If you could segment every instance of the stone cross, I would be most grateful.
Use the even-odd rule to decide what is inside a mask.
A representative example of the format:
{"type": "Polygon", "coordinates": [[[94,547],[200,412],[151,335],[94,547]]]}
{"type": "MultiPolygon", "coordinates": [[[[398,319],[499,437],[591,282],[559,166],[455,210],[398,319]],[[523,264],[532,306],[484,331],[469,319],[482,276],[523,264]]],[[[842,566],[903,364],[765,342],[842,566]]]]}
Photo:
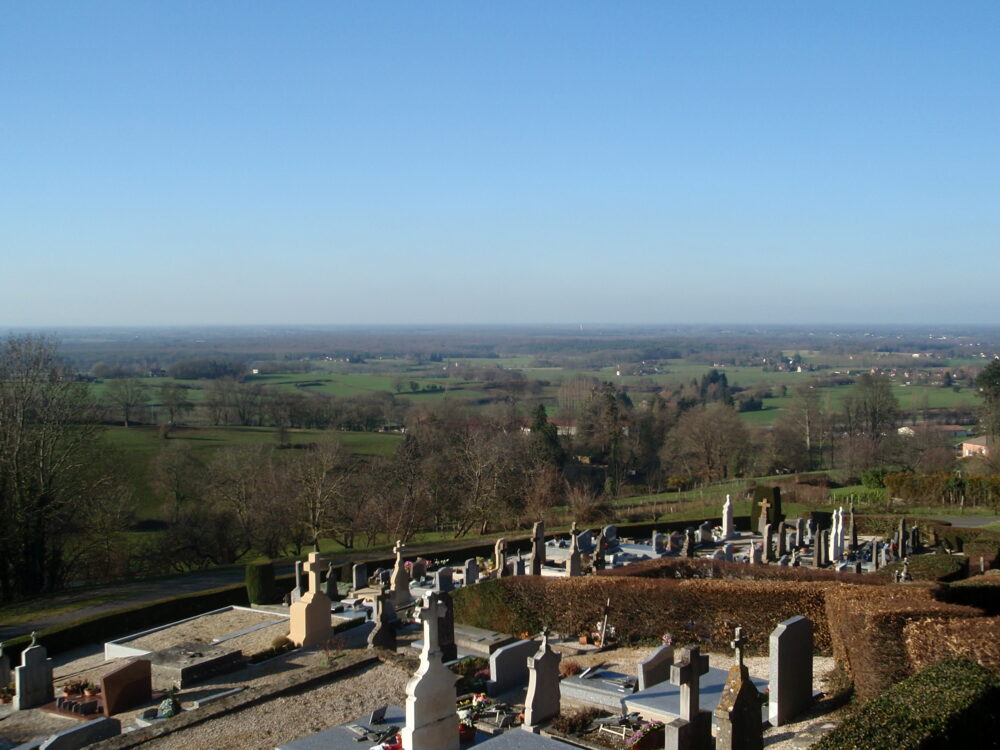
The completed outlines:
{"type": "Polygon", "coordinates": [[[309,592],[319,592],[321,589],[322,560],[319,558],[318,553],[312,552],[309,556],[308,561],[303,565],[303,569],[307,575],[309,592]]]}
{"type": "Polygon", "coordinates": [[[744,665],[744,647],[749,645],[749,639],[743,636],[743,630],[741,626],[735,628],[735,637],[733,641],[731,641],[731,647],[735,650],[738,663],[738,666],[742,668],[744,665]]]}
{"type": "Polygon", "coordinates": [[[446,613],[446,604],[430,595],[426,595],[414,614],[423,624],[423,645],[418,669],[406,686],[406,723],[401,733],[404,750],[459,750],[459,735],[457,731],[455,709],[456,693],[455,688],[456,676],[442,663],[439,639],[439,618],[446,613]]]}
{"type": "Polygon", "coordinates": [[[727,493],[722,514],[722,534],[723,540],[727,540],[731,539],[735,536],[734,532],[733,517],[733,508],[730,496],[727,493]]]}
{"type": "Polygon", "coordinates": [[[709,656],[701,655],[699,646],[681,648],[681,658],[671,666],[671,683],[680,686],[680,717],[688,722],[693,721],[700,710],[700,677],[708,672],[709,666],[709,656]]]}
{"type": "Polygon", "coordinates": [[[309,588],[298,601],[292,604],[289,611],[290,632],[288,637],[298,646],[309,646],[327,640],[330,636],[332,629],[330,612],[331,608],[331,601],[323,592],[320,586],[320,578],[323,562],[318,552],[311,552],[306,563],[303,567],[308,576],[309,588]]]}
{"type": "Polygon", "coordinates": [[[762,530],[764,526],[769,520],[768,512],[772,505],[765,496],[758,504],[761,510],[760,512],[759,527],[762,530]]]}
{"type": "Polygon", "coordinates": [[[525,700],[525,712],[522,728],[528,731],[538,733],[541,724],[559,715],[561,703],[559,665],[561,656],[552,651],[548,643],[548,631],[543,629],[541,645],[535,654],[527,659],[529,678],[527,693],[525,700]]]}
{"type": "Polygon", "coordinates": [[[390,621],[390,611],[387,593],[384,586],[379,586],[379,592],[374,599],[372,618],[375,624],[374,628],[369,634],[367,641],[369,648],[384,648],[394,652],[397,644],[395,629],[390,621]]]}

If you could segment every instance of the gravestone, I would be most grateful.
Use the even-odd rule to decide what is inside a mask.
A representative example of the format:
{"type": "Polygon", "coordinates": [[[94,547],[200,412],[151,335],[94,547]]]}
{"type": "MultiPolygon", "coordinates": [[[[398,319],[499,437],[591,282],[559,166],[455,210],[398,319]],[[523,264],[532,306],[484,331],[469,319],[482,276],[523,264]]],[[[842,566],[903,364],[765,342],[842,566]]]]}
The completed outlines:
{"type": "Polygon", "coordinates": [[[339,601],[343,598],[340,594],[337,582],[337,577],[333,562],[330,562],[327,569],[326,578],[324,585],[324,592],[329,599],[333,602],[339,601]]]}
{"type": "Polygon", "coordinates": [[[765,522],[774,525],[784,519],[781,509],[781,495],[779,487],[759,486],[754,489],[754,495],[751,505],[751,529],[761,532],[765,522]]]}
{"type": "Polygon", "coordinates": [[[728,540],[735,537],[735,533],[732,502],[730,496],[727,494],[722,513],[722,536],[723,540],[728,540]]]}
{"type": "Polygon", "coordinates": [[[811,545],[814,543],[815,537],[818,531],[818,528],[814,519],[811,518],[806,521],[805,545],[811,545]]]}
{"type": "Polygon", "coordinates": [[[491,679],[487,684],[487,691],[490,696],[495,696],[510,690],[522,687],[528,683],[529,673],[527,665],[528,660],[538,649],[538,643],[531,640],[521,640],[502,647],[494,651],[489,658],[491,679]]]}
{"type": "Polygon", "coordinates": [[[768,710],[770,723],[775,727],[788,723],[808,708],[812,702],[813,623],[803,616],[796,616],[781,622],[770,635],[769,646],[769,699],[768,710]]]}
{"type": "Polygon", "coordinates": [[[494,563],[497,579],[507,575],[506,544],[506,539],[501,537],[495,542],[494,551],[494,563]]]}
{"type": "Polygon", "coordinates": [[[374,597],[372,616],[374,627],[368,636],[367,642],[368,648],[382,648],[391,651],[395,651],[397,647],[397,636],[392,620],[394,611],[384,587],[380,587],[379,593],[374,597]]]}
{"type": "Polygon", "coordinates": [[[453,573],[451,567],[443,567],[434,572],[434,590],[441,592],[446,592],[450,591],[454,588],[453,579],[453,573]]]}
{"type": "Polygon", "coordinates": [[[738,627],[732,645],[736,651],[738,663],[729,669],[727,681],[714,713],[717,721],[716,750],[763,750],[763,737],[761,713],[761,695],[751,680],[747,669],[743,662],[743,648],[749,641],[742,636],[742,628],[738,627]]]}
{"type": "Polygon", "coordinates": [[[509,565],[511,573],[516,576],[523,576],[526,572],[526,563],[518,552],[518,557],[512,560],[509,565]]]}
{"type": "Polygon", "coordinates": [[[897,537],[897,555],[900,557],[905,557],[908,553],[906,546],[908,538],[906,527],[905,517],[901,517],[899,521],[896,539],[897,537]]]}
{"type": "Polygon", "coordinates": [[[671,669],[674,659],[674,651],[673,646],[662,645],[657,648],[644,660],[638,664],[638,690],[643,691],[670,679],[671,669]]]}
{"type": "Polygon", "coordinates": [[[791,558],[788,554],[784,554],[777,561],[779,566],[785,567],[789,566],[791,562],[791,558]]]}
{"type": "Polygon", "coordinates": [[[779,522],[777,526],[777,550],[776,554],[779,558],[786,555],[788,551],[787,546],[787,541],[784,522],[779,522]]]}
{"type": "Polygon", "coordinates": [[[801,563],[799,550],[796,546],[792,551],[791,555],[790,564],[793,567],[800,567],[801,563]]]}
{"type": "Polygon", "coordinates": [[[441,615],[446,614],[446,604],[428,594],[423,599],[415,614],[423,626],[423,645],[418,669],[406,686],[406,723],[401,733],[404,750],[459,750],[456,710],[456,675],[444,666],[441,656],[438,629],[441,615]]]}
{"type": "Polygon", "coordinates": [[[599,534],[595,543],[595,549],[593,555],[593,568],[595,572],[604,569],[606,565],[605,553],[606,545],[603,529],[599,534]]]}
{"type": "Polygon", "coordinates": [[[751,543],[749,550],[749,562],[752,564],[763,564],[763,554],[762,545],[757,543],[751,543]]]}
{"type": "Polygon", "coordinates": [[[398,609],[408,604],[412,599],[409,588],[410,578],[402,558],[402,553],[405,545],[398,540],[393,550],[396,557],[391,579],[391,589],[390,598],[392,605],[398,609]]]}
{"type": "Polygon", "coordinates": [[[367,565],[364,563],[359,563],[352,566],[352,591],[357,591],[368,586],[368,578],[367,565]]]}
{"type": "Polygon", "coordinates": [[[652,550],[655,555],[662,555],[666,552],[664,545],[664,536],[655,530],[653,530],[651,537],[651,546],[652,550]]]}
{"type": "Polygon", "coordinates": [[[577,545],[580,551],[585,554],[589,553],[594,549],[592,532],[589,530],[585,530],[577,535],[576,534],[577,541],[577,545]]]}
{"type": "Polygon", "coordinates": [[[919,527],[915,525],[910,529],[909,536],[909,545],[913,555],[921,552],[922,547],[919,527]]]}
{"type": "Polygon", "coordinates": [[[104,715],[109,717],[148,702],[152,699],[152,673],[150,660],[139,659],[108,672],[100,679],[100,684],[104,715]]]}
{"type": "Polygon", "coordinates": [[[669,536],[669,551],[673,554],[680,554],[684,548],[685,535],[677,531],[672,531],[669,536]]]}
{"type": "Polygon", "coordinates": [[[707,655],[701,655],[699,647],[682,647],[679,661],[671,666],[671,683],[680,686],[680,716],[665,725],[665,750],[712,750],[711,713],[700,709],[700,677],[709,671],[709,659],[707,655]]]}
{"type": "Polygon", "coordinates": [[[829,538],[830,531],[827,529],[821,529],[818,534],[816,543],[814,546],[814,562],[816,567],[824,568],[829,565],[828,553],[829,551],[829,538]]]}
{"type": "Polygon", "coordinates": [[[543,630],[541,643],[537,652],[526,660],[529,675],[524,717],[522,728],[537,734],[541,725],[559,715],[561,702],[559,665],[561,657],[549,648],[547,630],[543,630]]]}
{"type": "Polygon", "coordinates": [[[332,634],[331,615],[330,617],[331,601],[320,589],[320,576],[322,561],[318,552],[311,552],[304,567],[308,580],[308,590],[298,602],[294,602],[290,607],[290,632],[288,637],[297,646],[309,646],[328,640],[332,634]]]}
{"type": "Polygon", "coordinates": [[[771,537],[772,539],[772,527],[770,523],[766,523],[763,528],[762,537],[762,558],[764,563],[769,563],[774,561],[773,551],[771,537]]]}
{"type": "Polygon", "coordinates": [[[532,533],[532,547],[531,570],[531,575],[541,575],[541,571],[545,561],[544,521],[534,522],[532,533]]]}
{"type": "Polygon", "coordinates": [[[726,562],[734,562],[734,545],[731,543],[727,543],[723,545],[722,549],[724,556],[726,562]]]}
{"type": "Polygon", "coordinates": [[[41,750],[76,750],[95,743],[121,734],[121,723],[118,719],[103,717],[55,733],[39,745],[35,746],[41,750]]]}
{"type": "Polygon", "coordinates": [[[464,585],[467,586],[472,585],[478,582],[479,573],[477,561],[475,558],[470,558],[465,561],[464,570],[464,585]]]}
{"type": "Polygon", "coordinates": [[[13,670],[16,694],[14,698],[14,710],[18,711],[36,707],[53,701],[54,697],[52,660],[48,658],[46,649],[37,643],[36,634],[32,633],[31,645],[22,652],[22,664],[13,670]]]}
{"type": "Polygon", "coordinates": [[[419,557],[412,562],[409,573],[411,580],[414,581],[421,582],[427,574],[428,561],[427,561],[419,557]]]}
{"type": "Polygon", "coordinates": [[[0,642],[0,687],[6,687],[11,681],[11,675],[10,660],[8,656],[3,653],[3,642],[0,642]]]}
{"type": "Polygon", "coordinates": [[[577,544],[577,535],[571,535],[570,552],[566,562],[566,575],[569,577],[581,576],[581,554],[577,544]]]}
{"type": "Polygon", "coordinates": [[[859,547],[858,538],[858,531],[855,519],[854,507],[853,500],[849,507],[849,526],[848,533],[850,549],[855,550],[859,547]]]}
{"type": "Polygon", "coordinates": [[[713,526],[710,521],[704,521],[698,526],[699,543],[703,545],[711,544],[713,543],[712,532],[713,526]]]}
{"type": "Polygon", "coordinates": [[[438,621],[438,641],[442,662],[450,662],[457,659],[457,647],[455,637],[453,600],[448,592],[434,592],[431,596],[439,614],[438,621]]]}
{"type": "Polygon", "coordinates": [[[608,525],[603,528],[602,533],[609,547],[617,546],[618,542],[617,529],[614,525],[608,525]]]}
{"type": "Polygon", "coordinates": [[[805,519],[801,518],[796,518],[794,536],[794,547],[800,547],[804,546],[806,542],[805,533],[805,519]]]}
{"type": "Polygon", "coordinates": [[[684,544],[682,552],[682,555],[689,558],[695,557],[695,547],[696,541],[694,528],[688,527],[685,531],[684,544]]]}
{"type": "Polygon", "coordinates": [[[294,564],[295,583],[293,588],[290,593],[290,603],[294,603],[299,601],[306,590],[303,584],[302,574],[303,564],[302,560],[296,560],[294,564]]]}

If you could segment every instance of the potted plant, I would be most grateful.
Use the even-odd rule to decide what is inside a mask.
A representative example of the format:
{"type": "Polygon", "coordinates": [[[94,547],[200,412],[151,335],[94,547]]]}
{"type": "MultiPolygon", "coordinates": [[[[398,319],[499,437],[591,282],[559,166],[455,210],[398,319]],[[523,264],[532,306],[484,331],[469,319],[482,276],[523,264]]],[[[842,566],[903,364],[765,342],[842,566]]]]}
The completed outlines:
{"type": "Polygon", "coordinates": [[[476,729],[471,711],[463,711],[459,713],[460,719],[458,728],[460,742],[470,742],[474,741],[476,734],[476,729]]]}
{"type": "Polygon", "coordinates": [[[100,687],[92,682],[87,682],[83,689],[84,696],[91,697],[98,695],[100,692],[100,687]]]}

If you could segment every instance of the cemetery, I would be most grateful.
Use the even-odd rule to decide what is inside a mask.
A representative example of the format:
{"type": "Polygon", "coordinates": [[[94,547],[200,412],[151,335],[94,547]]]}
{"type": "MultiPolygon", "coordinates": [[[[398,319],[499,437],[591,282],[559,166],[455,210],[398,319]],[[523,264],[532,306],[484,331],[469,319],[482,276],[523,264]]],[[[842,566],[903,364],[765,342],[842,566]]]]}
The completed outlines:
{"type": "Polygon", "coordinates": [[[49,655],[45,634],[0,654],[0,685],[5,685],[0,711],[0,748],[37,748],[228,747],[303,750],[365,747],[440,750],[455,748],[714,748],[855,747],[859,736],[871,747],[915,747],[944,730],[975,748],[983,724],[968,717],[998,711],[1000,657],[995,560],[972,560],[930,522],[925,530],[905,520],[856,517],[852,507],[795,519],[783,517],[779,492],[763,487],[752,517],[735,519],[728,498],[719,517],[673,529],[577,528],[550,536],[539,522],[527,539],[498,539],[489,558],[464,555],[448,560],[427,560],[397,542],[390,568],[355,564],[339,582],[333,562],[313,552],[300,564],[285,596],[264,565],[247,571],[250,605],[218,606],[70,649],[61,640],[49,655]],[[917,688],[941,699],[906,708],[917,688]]]}

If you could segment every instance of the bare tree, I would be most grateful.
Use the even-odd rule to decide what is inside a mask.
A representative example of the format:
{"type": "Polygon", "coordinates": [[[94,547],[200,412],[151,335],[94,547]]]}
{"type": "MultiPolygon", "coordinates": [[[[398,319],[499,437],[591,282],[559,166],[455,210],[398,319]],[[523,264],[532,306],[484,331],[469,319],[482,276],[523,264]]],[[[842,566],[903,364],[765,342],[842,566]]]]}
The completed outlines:
{"type": "Polygon", "coordinates": [[[129,427],[129,421],[134,412],[149,402],[149,397],[146,389],[136,378],[122,378],[108,381],[104,393],[104,398],[112,405],[121,410],[125,427],[129,427]]]}

